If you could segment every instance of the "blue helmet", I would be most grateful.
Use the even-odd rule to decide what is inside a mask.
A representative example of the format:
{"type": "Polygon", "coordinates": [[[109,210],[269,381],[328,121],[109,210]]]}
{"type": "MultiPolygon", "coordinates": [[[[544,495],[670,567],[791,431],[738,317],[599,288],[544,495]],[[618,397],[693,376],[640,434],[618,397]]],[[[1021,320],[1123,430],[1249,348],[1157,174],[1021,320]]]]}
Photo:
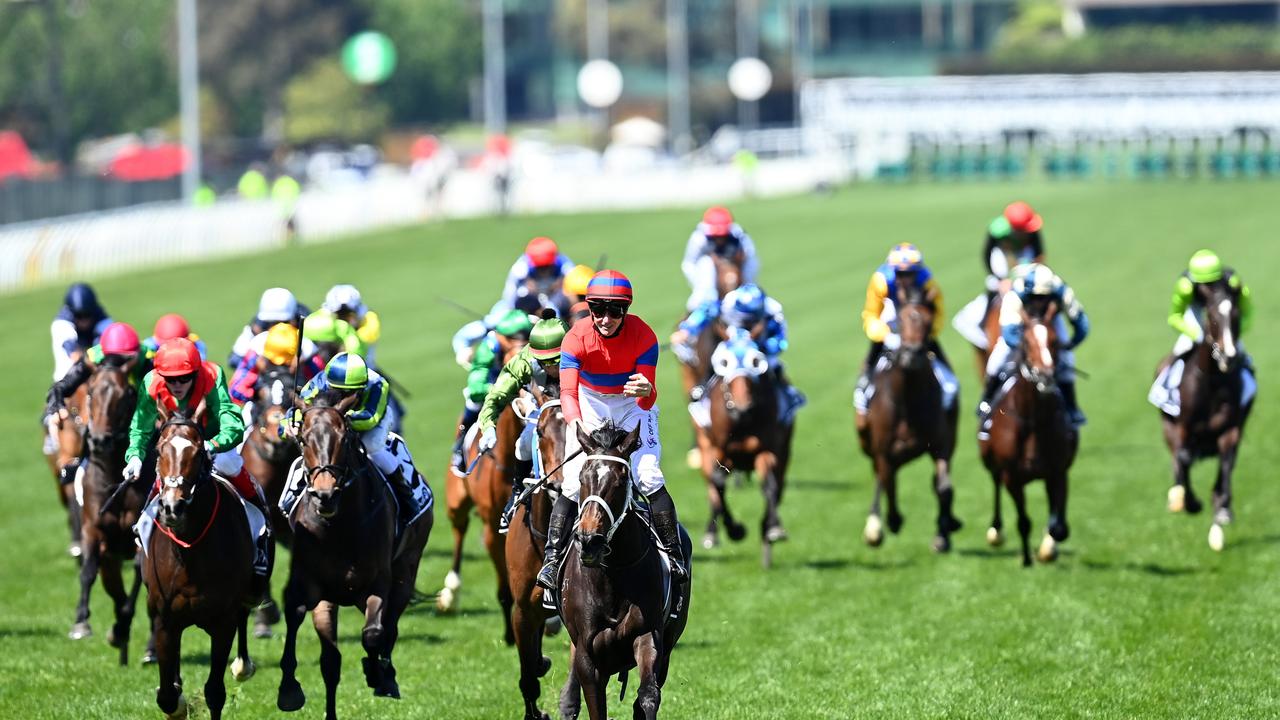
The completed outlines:
{"type": "Polygon", "coordinates": [[[64,299],[64,305],[73,317],[80,318],[98,318],[102,316],[103,312],[96,297],[94,290],[87,284],[77,283],[70,286],[64,299]]]}
{"type": "Polygon", "coordinates": [[[725,299],[725,308],[723,313],[730,324],[739,325],[744,325],[748,322],[755,322],[762,318],[765,312],[765,294],[759,286],[753,283],[747,283],[734,290],[725,299]]]}

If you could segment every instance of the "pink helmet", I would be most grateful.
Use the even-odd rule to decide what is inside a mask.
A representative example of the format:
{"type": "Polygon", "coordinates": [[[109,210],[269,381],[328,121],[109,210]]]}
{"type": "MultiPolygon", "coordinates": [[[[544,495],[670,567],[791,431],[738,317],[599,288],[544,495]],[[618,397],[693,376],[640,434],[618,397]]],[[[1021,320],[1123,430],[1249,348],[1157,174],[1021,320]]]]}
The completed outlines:
{"type": "Polygon", "coordinates": [[[101,335],[100,344],[103,353],[107,355],[128,355],[137,353],[140,347],[140,339],[133,327],[125,323],[115,322],[108,326],[101,335]]]}
{"type": "Polygon", "coordinates": [[[714,206],[705,211],[702,221],[705,234],[710,237],[725,236],[729,234],[734,221],[731,212],[726,208],[719,206],[714,206]]]}
{"type": "Polygon", "coordinates": [[[161,343],[179,337],[188,337],[190,333],[188,323],[182,315],[174,313],[170,313],[158,318],[153,331],[156,341],[161,343]]]}

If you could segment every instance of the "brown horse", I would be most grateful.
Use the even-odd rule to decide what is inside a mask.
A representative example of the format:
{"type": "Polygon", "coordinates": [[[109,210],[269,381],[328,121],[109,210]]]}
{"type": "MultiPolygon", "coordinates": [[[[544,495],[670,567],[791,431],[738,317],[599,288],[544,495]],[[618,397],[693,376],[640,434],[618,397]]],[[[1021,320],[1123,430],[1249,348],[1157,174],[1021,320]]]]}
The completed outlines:
{"type": "MultiPolygon", "coordinates": [[[[497,444],[491,453],[481,455],[478,450],[478,434],[464,449],[465,463],[471,472],[463,477],[451,466],[444,471],[446,504],[453,535],[453,552],[451,566],[436,600],[440,612],[452,612],[456,607],[457,597],[462,585],[460,574],[463,556],[463,544],[473,508],[483,524],[482,538],[497,575],[497,597],[501,610],[504,627],[504,643],[514,645],[515,637],[511,622],[511,612],[514,601],[510,588],[505,555],[506,545],[504,538],[498,533],[499,522],[511,490],[515,469],[515,447],[524,424],[509,405],[499,416],[496,424],[497,444]]],[[[516,355],[526,343],[501,338],[504,365],[516,355]]]]}
{"type": "MultiPolygon", "coordinates": [[[[579,689],[585,698],[591,720],[607,719],[606,684],[616,674],[625,685],[627,671],[637,667],[640,677],[633,717],[653,720],[657,716],[672,651],[687,623],[691,583],[673,586],[682,595],[677,601],[664,593],[664,567],[651,531],[641,519],[628,459],[639,446],[639,426],[628,433],[608,423],[591,434],[577,427],[578,439],[587,456],[581,471],[581,512],[564,563],[560,587],[561,613],[570,636],[572,674],[561,697],[561,715],[565,718],[579,717],[579,689]],[[676,618],[668,618],[672,608],[680,608],[676,618]]],[[[691,542],[682,527],[680,533],[686,559],[691,556],[691,542]]]]}
{"type": "Polygon", "coordinates": [[[326,719],[336,719],[336,696],[341,670],[341,656],[338,646],[338,606],[356,606],[366,615],[361,640],[366,656],[362,661],[366,682],[378,697],[400,698],[392,654],[398,635],[398,622],[413,595],[418,566],[434,520],[430,509],[402,531],[397,545],[396,507],[390,490],[361,448],[358,434],[350,426],[345,414],[360,397],[355,394],[344,399],[325,393],[303,411],[299,438],[307,487],[289,515],[295,527],[291,563],[283,604],[287,627],[276,706],[283,711],[296,711],[305,704],[305,694],[296,677],[296,636],[306,610],[313,610],[313,623],[321,642],[320,668],[326,687],[326,719]]]}
{"type": "MultiPolygon", "coordinates": [[[[291,545],[292,529],[278,506],[292,464],[299,455],[297,444],[281,436],[280,427],[292,403],[295,388],[291,367],[271,366],[261,374],[255,388],[255,397],[252,412],[252,422],[247,424],[245,440],[240,450],[245,467],[261,486],[270,509],[273,529],[273,542],[279,542],[287,547],[291,545]]],[[[280,621],[280,612],[273,599],[268,598],[267,602],[255,612],[254,637],[265,638],[272,636],[270,626],[280,621]]]]}
{"type": "Polygon", "coordinates": [[[1202,505],[1190,486],[1189,469],[1196,459],[1217,456],[1219,460],[1218,474],[1213,489],[1214,515],[1208,538],[1211,548],[1220,552],[1225,545],[1224,526],[1232,521],[1232,480],[1239,446],[1253,403],[1242,404],[1245,356],[1239,345],[1240,311],[1238,293],[1224,281],[1196,286],[1204,305],[1205,334],[1188,355],[1179,387],[1180,413],[1176,416],[1161,412],[1164,437],[1172,455],[1174,482],[1168,493],[1168,509],[1173,512],[1199,513],[1202,505]]]}
{"type": "Polygon", "coordinates": [[[725,495],[728,475],[736,471],[755,474],[760,480],[765,502],[765,513],[761,523],[762,561],[765,568],[771,567],[773,544],[788,538],[778,514],[789,463],[794,423],[784,425],[779,420],[778,391],[774,374],[756,341],[765,327],[763,321],[752,332],[738,331],[727,337],[725,328],[718,323],[708,333],[726,339],[718,345],[712,357],[714,375],[705,389],[710,401],[710,426],[699,436],[702,471],[707,484],[711,511],[702,545],[708,549],[718,545],[718,522],[723,519],[730,540],[739,541],[745,536],[745,529],[732,516],[725,495]]]}
{"type": "Polygon", "coordinates": [[[952,514],[953,492],[950,476],[950,461],[956,445],[958,400],[946,409],[942,386],[932,369],[935,358],[927,343],[937,309],[919,288],[899,288],[896,303],[901,345],[888,354],[889,366],[876,374],[873,393],[866,413],[856,414],[855,427],[863,453],[871,460],[876,481],[876,488],[864,531],[864,540],[872,547],[878,547],[884,539],[880,510],[881,494],[886,497],[888,504],[888,530],[896,535],[903,522],[897,499],[897,474],[901,467],[927,453],[934,464],[933,487],[939,505],[932,548],[939,553],[950,550],[950,534],[961,529],[961,522],[952,514]]]}
{"type": "MultiPolygon", "coordinates": [[[[256,670],[247,650],[248,608],[255,602],[251,588],[255,550],[248,523],[236,490],[211,476],[211,462],[203,449],[202,426],[187,417],[160,409],[161,426],[157,443],[159,491],[155,522],[141,563],[148,590],[148,610],[153,620],[160,679],[156,703],[168,718],[187,718],[188,706],[183,692],[180,670],[182,633],[194,624],[210,636],[209,675],[204,687],[204,700],[211,718],[220,719],[226,696],[224,676],[234,639],[238,638],[237,656],[231,667],[235,680],[246,681],[256,670]]],[[[193,415],[202,416],[204,401],[193,415]]]]}
{"type": "Polygon", "coordinates": [[[119,664],[127,665],[130,629],[142,580],[140,572],[135,572],[131,590],[125,591],[121,567],[127,560],[132,566],[136,551],[132,527],[138,520],[146,498],[146,489],[142,483],[127,483],[122,487],[121,473],[125,463],[124,455],[128,445],[128,429],[137,401],[137,391],[129,379],[129,367],[105,362],[97,367],[87,382],[88,412],[87,426],[89,455],[83,477],[81,592],[74,625],[69,635],[73,640],[91,636],[89,598],[95,579],[101,574],[103,586],[114,602],[115,622],[107,637],[108,644],[119,649],[119,664]]]}
{"type": "MultiPolygon", "coordinates": [[[[691,352],[683,357],[678,356],[681,378],[686,397],[690,397],[694,387],[708,380],[711,375],[711,357],[720,339],[709,328],[690,342],[691,352]]],[[[742,284],[742,269],[745,262],[745,255],[740,251],[734,255],[728,256],[713,254],[709,255],[716,269],[716,280],[717,296],[720,300],[742,284]]],[[[702,428],[691,418],[691,425],[694,437],[694,445],[688,455],[687,461],[690,468],[695,469],[701,467],[702,428]]]]}
{"type": "Polygon", "coordinates": [[[994,513],[987,537],[989,543],[998,546],[1003,542],[1000,491],[1002,485],[1014,499],[1024,567],[1032,565],[1029,541],[1031,522],[1026,512],[1025,487],[1032,479],[1045,479],[1049,508],[1048,529],[1038,549],[1039,560],[1049,563],[1057,558],[1057,544],[1069,537],[1067,517],[1068,473],[1078,448],[1078,433],[1071,424],[1055,376],[1059,342],[1053,325],[1058,305],[1045,298],[1033,298],[1023,311],[1022,339],[1013,355],[1014,374],[1006,392],[997,395],[993,405],[989,437],[979,436],[979,453],[995,484],[994,513]]]}
{"type": "Polygon", "coordinates": [[[82,559],[82,513],[74,488],[75,475],[81,464],[85,440],[85,408],[86,388],[82,385],[75,393],[66,399],[67,418],[57,420],[51,437],[50,427],[44,427],[45,456],[52,475],[59,502],[66,515],[70,536],[70,542],[67,552],[73,558],[82,559]]]}
{"type": "Polygon", "coordinates": [[[534,399],[540,409],[536,422],[536,445],[542,472],[555,469],[553,476],[545,478],[545,484],[514,508],[505,546],[508,582],[514,602],[511,614],[520,665],[519,686],[524,700],[526,720],[538,720],[550,717],[540,711],[537,704],[541,689],[540,679],[549,671],[552,661],[542,653],[542,636],[558,632],[559,622],[550,622],[556,615],[543,607],[543,589],[536,584],[536,577],[542,565],[551,511],[562,480],[558,467],[564,459],[566,426],[559,398],[559,386],[552,385],[537,389],[534,399]]]}

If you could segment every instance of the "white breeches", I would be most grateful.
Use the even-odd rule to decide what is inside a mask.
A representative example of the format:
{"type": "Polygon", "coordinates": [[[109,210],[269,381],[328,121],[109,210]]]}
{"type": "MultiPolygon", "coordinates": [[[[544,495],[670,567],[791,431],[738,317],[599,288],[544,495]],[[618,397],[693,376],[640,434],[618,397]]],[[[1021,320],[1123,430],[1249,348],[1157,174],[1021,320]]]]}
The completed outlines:
{"type": "MultiPolygon", "coordinates": [[[[640,447],[630,458],[632,478],[641,493],[647,497],[665,486],[665,480],[660,466],[661,446],[658,431],[658,406],[647,411],[640,408],[633,397],[599,395],[580,387],[579,400],[584,428],[587,432],[600,428],[607,419],[628,432],[640,425],[640,447]]],[[[580,474],[585,461],[585,455],[579,455],[564,466],[562,492],[566,498],[577,502],[581,485],[580,474]]],[[[566,456],[571,455],[580,448],[576,432],[570,427],[566,435],[566,456]]]]}
{"type": "MultiPolygon", "coordinates": [[[[1066,347],[1065,342],[1069,336],[1065,321],[1062,316],[1058,315],[1054,318],[1055,332],[1060,340],[1055,377],[1062,382],[1075,382],[1074,361],[1074,351],[1066,347]]],[[[1002,336],[997,342],[990,355],[986,367],[986,377],[994,377],[1008,360],[1011,350],[1002,336]]]]}
{"type": "Polygon", "coordinates": [[[212,463],[214,471],[227,478],[233,478],[239,475],[243,467],[243,459],[239,452],[233,451],[227,451],[214,454],[212,463]]]}
{"type": "Polygon", "coordinates": [[[696,262],[693,274],[689,277],[691,288],[691,293],[686,303],[686,309],[691,312],[697,308],[709,302],[718,302],[719,298],[715,260],[709,256],[703,256],[696,262]]]}
{"type": "Polygon", "coordinates": [[[987,293],[982,293],[963,307],[953,318],[952,325],[969,343],[980,349],[986,349],[988,344],[983,325],[988,304],[987,293]]]}
{"type": "Polygon", "coordinates": [[[516,459],[522,461],[527,461],[532,460],[536,435],[537,419],[537,414],[530,416],[528,421],[525,425],[516,443],[514,451],[516,459]]]}

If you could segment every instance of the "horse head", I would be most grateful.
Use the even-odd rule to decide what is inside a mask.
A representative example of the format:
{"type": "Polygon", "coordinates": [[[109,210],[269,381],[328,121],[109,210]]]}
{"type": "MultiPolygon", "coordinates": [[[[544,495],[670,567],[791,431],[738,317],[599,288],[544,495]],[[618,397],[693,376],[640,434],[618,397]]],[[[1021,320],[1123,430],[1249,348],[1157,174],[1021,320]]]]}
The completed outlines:
{"type": "Polygon", "coordinates": [[[105,362],[97,367],[89,380],[87,392],[88,420],[87,442],[91,455],[104,457],[116,451],[123,451],[128,429],[137,401],[137,391],[129,380],[130,363],[116,362],[116,356],[108,356],[105,362]]]}
{"type": "Polygon", "coordinates": [[[162,406],[160,410],[161,425],[157,442],[158,457],[157,474],[159,484],[157,520],[177,534],[184,533],[192,504],[201,488],[209,484],[211,462],[204,448],[203,427],[192,417],[198,417],[199,412],[187,414],[180,410],[172,413],[162,406]]]}
{"type": "MultiPolygon", "coordinates": [[[[535,387],[534,398],[541,410],[537,418],[536,433],[538,445],[537,451],[541,454],[543,471],[559,464],[563,455],[567,439],[566,425],[560,401],[560,389],[558,384],[548,384],[547,386],[535,387]]],[[[549,484],[558,489],[562,482],[562,474],[557,472],[561,477],[556,480],[548,480],[549,484]]]]}
{"type": "Polygon", "coordinates": [[[929,368],[930,364],[927,355],[928,340],[935,321],[936,306],[924,289],[915,285],[899,285],[895,299],[895,306],[901,343],[894,356],[894,363],[907,370],[921,370],[929,368]]]}
{"type": "Polygon", "coordinates": [[[1239,303],[1239,290],[1234,288],[1224,279],[1213,283],[1197,285],[1197,290],[1204,304],[1205,328],[1205,340],[1209,345],[1212,357],[1220,372],[1227,373],[1239,365],[1242,359],[1238,343],[1241,314],[1239,303]]]}
{"type": "Polygon", "coordinates": [[[716,276],[716,284],[718,295],[722,299],[729,293],[741,286],[742,282],[742,269],[745,262],[745,257],[743,251],[739,250],[730,254],[714,253],[710,256],[714,261],[716,276]]]}
{"type": "Polygon", "coordinates": [[[268,460],[277,460],[283,458],[291,448],[289,441],[283,438],[279,430],[291,405],[291,399],[294,394],[294,383],[290,368],[285,366],[270,366],[267,370],[260,374],[255,387],[255,401],[253,407],[254,429],[262,442],[257,448],[266,454],[268,460]]]}
{"type": "Polygon", "coordinates": [[[755,386],[758,381],[769,369],[768,357],[760,349],[754,336],[747,330],[734,328],[728,331],[725,338],[716,348],[711,357],[712,370],[720,379],[725,397],[725,406],[731,420],[736,423],[752,409],[755,386]]]}
{"type": "Polygon", "coordinates": [[[1055,372],[1059,343],[1054,323],[1059,307],[1050,297],[1034,297],[1025,303],[1022,311],[1023,335],[1021,345],[1020,371],[1025,379],[1033,383],[1037,391],[1043,396],[1056,392],[1057,384],[1055,372]]]}
{"type": "Polygon", "coordinates": [[[327,519],[337,514],[343,492],[350,485],[356,474],[353,458],[358,451],[352,444],[356,435],[346,419],[346,413],[360,400],[357,394],[344,395],[330,389],[317,397],[314,405],[303,409],[302,424],[297,436],[301,447],[306,488],[305,494],[315,505],[316,514],[327,519]]]}
{"type": "Polygon", "coordinates": [[[630,457],[640,446],[640,425],[628,433],[610,422],[589,434],[580,425],[576,427],[577,439],[586,457],[580,471],[581,495],[579,519],[574,533],[582,565],[589,567],[603,567],[610,552],[610,543],[634,504],[630,457]]]}

